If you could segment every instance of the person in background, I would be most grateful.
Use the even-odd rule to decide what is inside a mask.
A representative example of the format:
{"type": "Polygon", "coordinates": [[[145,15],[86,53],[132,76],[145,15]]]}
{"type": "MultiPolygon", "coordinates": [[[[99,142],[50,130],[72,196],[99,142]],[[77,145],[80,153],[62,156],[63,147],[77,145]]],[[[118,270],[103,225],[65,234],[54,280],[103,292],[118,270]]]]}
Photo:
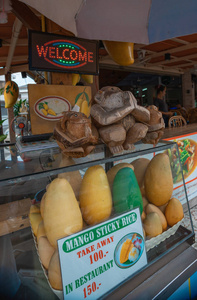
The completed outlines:
{"type": "Polygon", "coordinates": [[[166,92],[166,86],[164,85],[159,85],[155,87],[156,93],[156,97],[154,99],[154,104],[162,114],[165,124],[166,127],[168,127],[168,121],[171,116],[173,116],[173,112],[169,112],[168,110],[168,106],[164,99],[166,92]]]}

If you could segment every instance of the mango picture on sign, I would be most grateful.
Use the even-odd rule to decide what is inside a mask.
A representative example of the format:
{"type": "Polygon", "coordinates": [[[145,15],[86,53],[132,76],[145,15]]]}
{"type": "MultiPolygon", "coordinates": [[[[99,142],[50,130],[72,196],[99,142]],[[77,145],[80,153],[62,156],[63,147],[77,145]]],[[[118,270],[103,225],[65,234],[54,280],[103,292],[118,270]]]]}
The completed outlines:
{"type": "Polygon", "coordinates": [[[71,110],[71,106],[70,102],[66,99],[62,97],[56,96],[47,96],[42,98],[41,98],[35,103],[34,110],[35,112],[40,118],[51,121],[56,121],[60,119],[63,115],[64,110],[65,111],[69,111],[71,110]]]}
{"type": "Polygon", "coordinates": [[[114,259],[117,266],[121,268],[128,268],[135,264],[140,258],[143,252],[144,248],[144,241],[142,237],[142,236],[137,233],[129,233],[120,240],[117,245],[114,252],[114,259]]]}

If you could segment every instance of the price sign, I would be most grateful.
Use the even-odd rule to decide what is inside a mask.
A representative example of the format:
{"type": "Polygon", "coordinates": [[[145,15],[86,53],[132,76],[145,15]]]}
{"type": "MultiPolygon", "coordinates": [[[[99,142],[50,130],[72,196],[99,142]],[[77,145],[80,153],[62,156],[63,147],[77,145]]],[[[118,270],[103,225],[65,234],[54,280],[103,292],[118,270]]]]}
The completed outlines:
{"type": "Polygon", "coordinates": [[[129,277],[134,273],[147,264],[147,260],[140,213],[138,208],[129,212],[100,224],[68,237],[58,240],[58,247],[59,251],[62,276],[64,299],[94,299],[100,297],[129,277]]]}

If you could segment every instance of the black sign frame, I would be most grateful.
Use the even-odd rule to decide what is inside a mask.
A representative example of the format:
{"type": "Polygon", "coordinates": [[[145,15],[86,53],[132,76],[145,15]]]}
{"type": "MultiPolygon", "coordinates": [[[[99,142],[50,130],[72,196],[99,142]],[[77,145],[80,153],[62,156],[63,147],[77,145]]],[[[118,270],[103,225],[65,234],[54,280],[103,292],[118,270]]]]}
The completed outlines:
{"type": "MultiPolygon", "coordinates": [[[[92,40],[84,39],[73,37],[68,36],[42,32],[38,31],[30,30],[28,32],[28,44],[29,66],[29,70],[34,70],[51,72],[72,73],[82,74],[99,75],[99,59],[98,54],[99,42],[96,40],[92,40]],[[88,59],[91,61],[94,57],[94,62],[91,62],[95,65],[90,65],[90,62],[84,63],[84,66],[79,66],[79,68],[70,66],[73,69],[66,69],[66,66],[58,68],[57,64],[53,67],[53,63],[42,60],[42,65],[37,56],[35,59],[36,48],[32,49],[35,45],[35,39],[37,36],[38,40],[42,39],[45,41],[42,43],[46,43],[50,45],[50,40],[62,40],[66,39],[72,43],[72,41],[75,47],[79,46],[79,52],[80,48],[85,50],[84,45],[88,46],[89,45],[91,49],[95,50],[95,53],[87,51],[88,59]],[[87,63],[89,67],[87,69],[87,63]]],[[[76,48],[73,48],[76,50],[72,50],[77,56],[76,48]]],[[[81,53],[82,60],[84,57],[81,53]]],[[[55,55],[55,52],[50,52],[55,55]]],[[[40,51],[41,55],[43,53],[40,51]]],[[[53,48],[55,47],[50,47],[53,48]]],[[[59,60],[59,55],[58,58],[59,60]]]]}

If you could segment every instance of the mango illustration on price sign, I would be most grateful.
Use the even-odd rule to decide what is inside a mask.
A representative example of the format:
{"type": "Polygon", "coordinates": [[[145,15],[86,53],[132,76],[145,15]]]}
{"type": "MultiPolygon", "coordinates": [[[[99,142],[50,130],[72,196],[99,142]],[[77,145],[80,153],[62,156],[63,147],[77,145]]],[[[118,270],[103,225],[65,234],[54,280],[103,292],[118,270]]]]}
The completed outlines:
{"type": "Polygon", "coordinates": [[[80,299],[84,298],[93,299],[100,297],[106,293],[135,272],[142,268],[147,262],[143,232],[139,208],[137,208],[105,222],[94,226],[74,235],[58,240],[58,246],[60,259],[63,287],[64,299],[80,299]]]}

